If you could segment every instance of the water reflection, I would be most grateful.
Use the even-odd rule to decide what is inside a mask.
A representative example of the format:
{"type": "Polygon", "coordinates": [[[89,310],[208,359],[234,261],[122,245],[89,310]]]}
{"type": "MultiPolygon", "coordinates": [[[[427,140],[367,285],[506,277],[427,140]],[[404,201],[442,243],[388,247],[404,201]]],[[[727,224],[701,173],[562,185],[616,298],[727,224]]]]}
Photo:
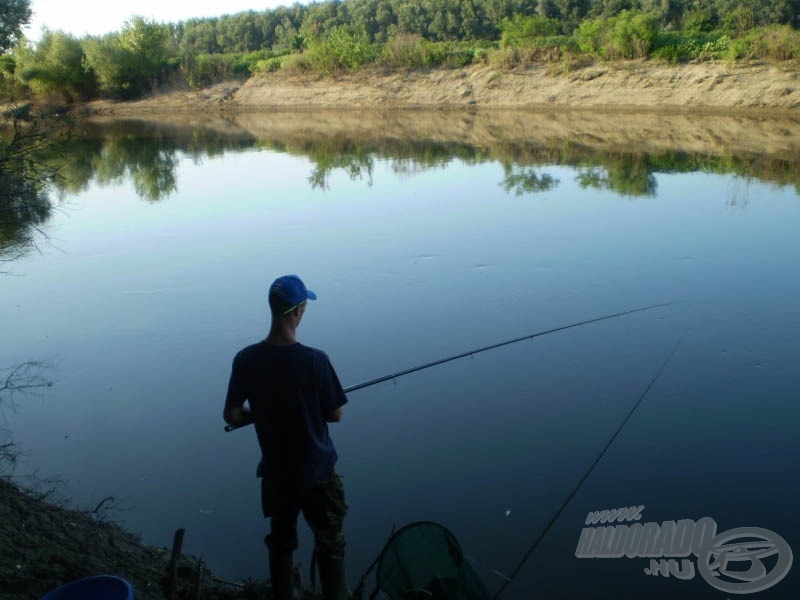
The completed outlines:
{"type": "Polygon", "coordinates": [[[541,173],[538,169],[529,167],[523,167],[511,164],[504,163],[503,168],[505,173],[505,177],[502,183],[502,187],[508,192],[513,192],[517,197],[526,194],[549,191],[554,188],[559,184],[559,180],[546,173],[541,173]]]}
{"type": "Polygon", "coordinates": [[[75,193],[85,190],[91,183],[103,186],[116,185],[130,179],[138,196],[145,200],[153,202],[161,200],[176,192],[178,184],[176,171],[182,155],[199,161],[209,157],[219,156],[229,151],[252,147],[254,140],[235,132],[231,134],[202,127],[188,127],[140,121],[119,121],[108,123],[85,123],[78,134],[67,144],[54,164],[61,176],[57,186],[60,192],[75,193]]]}
{"type": "MultiPolygon", "coordinates": [[[[333,116],[322,113],[298,113],[243,115],[225,122],[187,124],[153,121],[94,121],[86,123],[58,154],[49,159],[62,176],[56,186],[61,193],[77,193],[93,183],[101,186],[116,185],[129,178],[140,198],[154,202],[172,195],[180,185],[176,173],[182,155],[197,161],[255,147],[305,157],[313,164],[307,180],[313,189],[330,190],[331,175],[337,171],[371,186],[376,161],[387,161],[393,171],[410,177],[457,160],[470,165],[497,161],[505,173],[498,185],[514,197],[553,191],[563,182],[547,169],[556,165],[574,167],[578,184],[585,189],[605,190],[627,197],[653,197],[656,193],[656,173],[702,172],[734,175],[800,189],[800,122],[793,120],[641,115],[593,117],[578,112],[568,119],[552,115],[509,113],[486,115],[404,112],[363,115],[357,119],[348,113],[333,116]]],[[[732,190],[732,203],[738,206],[741,189],[732,190]]]]}
{"type": "MultiPolygon", "coordinates": [[[[71,136],[38,157],[48,170],[60,174],[53,184],[61,196],[79,193],[90,185],[113,186],[129,180],[138,196],[149,202],[161,201],[178,191],[178,166],[185,156],[196,162],[234,152],[257,148],[306,157],[312,165],[307,180],[312,189],[330,190],[332,173],[340,172],[371,187],[377,160],[386,162],[393,171],[407,177],[444,167],[456,160],[468,165],[497,162],[504,172],[498,185],[510,195],[521,196],[556,191],[563,181],[552,172],[554,166],[571,166],[581,189],[604,190],[629,198],[656,196],[658,173],[700,172],[735,175],[728,202],[732,207],[746,207],[748,182],[754,180],[795,187],[800,193],[800,120],[674,115],[670,116],[502,113],[484,114],[407,112],[387,113],[289,113],[241,115],[226,121],[196,123],[130,120],[125,121],[99,120],[86,122],[71,136]]],[[[0,206],[0,259],[8,260],[19,256],[30,246],[33,234],[50,216],[53,208],[42,184],[45,178],[32,176],[26,169],[4,169],[0,189],[5,198],[16,198],[0,206]]]]}
{"type": "Polygon", "coordinates": [[[52,144],[63,138],[61,132],[52,127],[47,127],[37,120],[27,123],[15,119],[0,124],[0,263],[10,262],[24,255],[35,245],[34,238],[39,229],[51,216],[52,206],[46,188],[55,174],[48,161],[52,155],[53,149],[52,144]]]}

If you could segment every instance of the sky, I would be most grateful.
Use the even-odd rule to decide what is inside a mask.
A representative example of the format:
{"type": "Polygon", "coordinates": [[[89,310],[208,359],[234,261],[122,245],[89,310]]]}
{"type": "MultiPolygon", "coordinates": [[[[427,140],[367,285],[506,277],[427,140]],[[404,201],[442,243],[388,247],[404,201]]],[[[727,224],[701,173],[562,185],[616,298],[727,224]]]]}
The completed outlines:
{"type": "Polygon", "coordinates": [[[197,17],[218,16],[224,14],[232,14],[247,10],[259,11],[293,4],[295,0],[101,0],[79,0],[71,2],[63,0],[31,0],[31,7],[34,14],[29,25],[24,32],[30,40],[38,40],[43,25],[52,30],[61,30],[81,38],[87,34],[98,35],[120,30],[125,21],[135,14],[160,22],[175,22],[197,17]]]}

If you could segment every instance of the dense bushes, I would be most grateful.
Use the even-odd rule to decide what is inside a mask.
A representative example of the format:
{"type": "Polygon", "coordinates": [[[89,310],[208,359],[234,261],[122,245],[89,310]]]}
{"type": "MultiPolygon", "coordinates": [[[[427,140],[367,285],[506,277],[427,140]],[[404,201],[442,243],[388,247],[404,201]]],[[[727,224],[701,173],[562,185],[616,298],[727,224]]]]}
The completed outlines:
{"type": "Polygon", "coordinates": [[[655,15],[642,13],[641,11],[625,10],[616,16],[608,18],[601,18],[584,21],[577,29],[575,35],[579,48],[585,53],[609,59],[630,58],[645,58],[649,55],[658,34],[658,20],[655,15]]]}
{"type": "Polygon", "coordinates": [[[83,41],[83,49],[86,65],[93,71],[99,89],[103,94],[113,97],[127,98],[135,97],[153,89],[167,78],[176,65],[174,49],[170,47],[170,35],[167,27],[139,17],[134,17],[123,26],[122,32],[99,37],[90,37],[83,41]]]}
{"type": "Polygon", "coordinates": [[[258,52],[219,54],[203,54],[196,56],[185,56],[180,64],[180,72],[185,81],[192,87],[196,88],[222,81],[234,79],[244,79],[255,73],[273,71],[280,68],[285,52],[276,52],[269,50],[256,51],[258,52]]]}
{"type": "Polygon", "coordinates": [[[500,47],[518,47],[536,44],[537,40],[544,37],[554,36],[561,32],[559,24],[556,20],[538,16],[528,16],[519,14],[509,19],[504,19],[500,26],[502,33],[500,40],[500,47]]]}
{"type": "Polygon", "coordinates": [[[307,59],[313,71],[326,75],[331,75],[346,70],[353,70],[375,61],[379,54],[379,48],[377,44],[370,44],[365,31],[353,32],[349,28],[341,26],[335,28],[323,38],[312,38],[307,45],[306,52],[307,59]]]}
{"type": "Polygon", "coordinates": [[[777,25],[757,29],[749,32],[735,45],[737,52],[737,57],[747,57],[776,60],[780,61],[800,59],[800,32],[785,25],[781,26],[777,25]]]}
{"type": "Polygon", "coordinates": [[[84,65],[84,54],[80,41],[73,37],[62,32],[45,31],[40,41],[35,47],[28,45],[19,45],[14,56],[15,65],[14,70],[19,81],[27,85],[39,96],[61,96],[67,102],[88,98],[94,91],[95,79],[84,65]]]}

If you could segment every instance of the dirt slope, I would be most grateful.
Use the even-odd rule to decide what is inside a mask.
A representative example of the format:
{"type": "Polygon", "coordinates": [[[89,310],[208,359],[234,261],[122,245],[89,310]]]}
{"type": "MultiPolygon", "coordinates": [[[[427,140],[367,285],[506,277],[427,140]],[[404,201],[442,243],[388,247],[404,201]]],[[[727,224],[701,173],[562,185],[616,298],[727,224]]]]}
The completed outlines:
{"type": "Polygon", "coordinates": [[[251,78],[232,97],[232,103],[241,109],[282,106],[347,107],[444,107],[521,108],[564,106],[574,108],[641,108],[794,109],[800,107],[800,70],[791,70],[765,65],[744,65],[730,66],[724,63],[710,63],[670,66],[649,62],[628,62],[595,65],[565,72],[562,66],[536,66],[522,70],[500,70],[484,66],[461,69],[371,75],[353,74],[334,79],[276,76],[251,78]]]}
{"type": "Polygon", "coordinates": [[[655,111],[771,111],[793,112],[800,108],[800,65],[795,63],[774,64],[709,62],[674,66],[648,61],[629,61],[566,68],[562,63],[507,70],[488,66],[401,72],[362,71],[333,78],[324,78],[311,75],[282,73],[253,77],[243,83],[229,82],[198,91],[175,91],[158,93],[141,101],[121,103],[98,101],[85,106],[89,113],[123,116],[187,112],[194,114],[252,112],[280,109],[369,108],[458,108],[503,109],[560,108],[600,110],[655,111]]]}

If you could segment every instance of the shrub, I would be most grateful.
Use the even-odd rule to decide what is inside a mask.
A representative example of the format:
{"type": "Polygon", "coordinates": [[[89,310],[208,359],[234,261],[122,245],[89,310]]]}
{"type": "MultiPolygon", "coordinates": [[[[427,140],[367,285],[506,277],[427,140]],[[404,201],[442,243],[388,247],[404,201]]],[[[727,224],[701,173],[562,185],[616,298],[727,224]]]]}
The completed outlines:
{"type": "Polygon", "coordinates": [[[703,61],[708,60],[733,59],[743,56],[742,41],[733,40],[726,35],[698,34],[692,34],[688,32],[668,32],[660,34],[657,38],[654,49],[651,53],[652,57],[673,62],[689,59],[703,61]]]}
{"type": "MultiPolygon", "coordinates": [[[[189,85],[195,88],[226,80],[246,78],[253,73],[258,72],[260,64],[274,60],[280,61],[282,55],[268,49],[247,53],[209,54],[203,54],[192,57],[186,57],[182,63],[180,69],[182,74],[189,85]]],[[[278,64],[274,70],[281,66],[278,64]]]]}
{"type": "Polygon", "coordinates": [[[724,14],[722,20],[722,26],[725,31],[735,36],[741,36],[746,32],[754,28],[756,24],[755,19],[755,12],[752,6],[739,5],[730,11],[724,14]]]}
{"type": "Polygon", "coordinates": [[[501,67],[509,68],[519,65],[529,64],[550,63],[567,59],[572,55],[580,53],[580,48],[576,39],[571,36],[557,35],[537,38],[533,44],[523,47],[505,47],[489,51],[487,61],[490,64],[501,67]]]}
{"type": "Polygon", "coordinates": [[[511,68],[519,64],[520,59],[519,54],[519,49],[515,48],[507,47],[490,51],[487,58],[489,64],[498,67],[507,68],[511,68]]]}
{"type": "Polygon", "coordinates": [[[658,31],[658,17],[654,15],[632,10],[625,10],[611,20],[613,22],[606,52],[609,58],[646,58],[656,38],[658,31]]]}
{"type": "Polygon", "coordinates": [[[671,64],[675,64],[686,57],[681,51],[680,45],[671,44],[667,45],[661,46],[651,52],[650,56],[654,59],[662,60],[671,64]]]}
{"type": "Polygon", "coordinates": [[[318,38],[310,40],[306,53],[308,60],[314,70],[323,74],[331,75],[344,70],[355,70],[364,65],[373,62],[378,56],[377,46],[369,43],[365,32],[353,33],[349,28],[341,26],[332,29],[323,39],[318,38]]]}
{"type": "Polygon", "coordinates": [[[390,39],[383,46],[380,59],[381,63],[389,67],[402,68],[419,68],[427,65],[425,43],[421,36],[414,34],[397,34],[390,39]]]}
{"type": "Polygon", "coordinates": [[[399,34],[384,44],[380,56],[380,63],[388,67],[397,68],[423,68],[437,66],[442,66],[456,68],[479,62],[489,61],[490,46],[455,42],[433,42],[422,39],[419,35],[399,34]]]}
{"type": "Polygon", "coordinates": [[[174,65],[170,55],[171,47],[169,43],[170,33],[167,27],[140,17],[132,17],[130,21],[126,22],[121,31],[101,37],[84,38],[82,45],[88,67],[94,71],[101,91],[108,95],[126,98],[134,97],[148,91],[152,91],[159,82],[163,81],[170,75],[174,65]]]}
{"type": "Polygon", "coordinates": [[[17,46],[14,57],[16,62],[16,74],[19,80],[30,87],[33,92],[40,96],[59,96],[68,102],[89,97],[94,87],[94,77],[84,67],[84,55],[79,41],[73,37],[62,32],[53,32],[45,30],[41,40],[34,47],[24,42],[17,46]]]}
{"type": "Polygon", "coordinates": [[[252,69],[253,73],[268,73],[280,70],[283,66],[285,58],[286,57],[280,56],[271,58],[263,59],[256,62],[252,69]]]}
{"type": "Polygon", "coordinates": [[[607,59],[624,58],[643,58],[647,57],[656,39],[658,31],[658,17],[652,14],[644,13],[638,10],[624,10],[617,15],[609,18],[601,18],[585,20],[574,33],[579,49],[585,53],[597,55],[607,59]]]}
{"type": "Polygon", "coordinates": [[[689,33],[698,34],[707,33],[713,31],[716,25],[714,16],[710,10],[704,10],[700,9],[688,12],[683,19],[683,29],[689,33]]]}
{"type": "Polygon", "coordinates": [[[500,43],[501,47],[516,47],[529,45],[537,38],[547,36],[553,36],[559,34],[559,25],[557,21],[539,16],[526,16],[518,14],[511,19],[504,19],[500,25],[502,33],[500,43]]]}
{"type": "Polygon", "coordinates": [[[474,49],[455,46],[450,48],[446,54],[443,65],[447,67],[456,68],[467,66],[473,63],[475,55],[474,49]]]}
{"type": "Polygon", "coordinates": [[[773,25],[753,30],[744,37],[742,50],[745,55],[755,58],[783,61],[800,58],[800,33],[787,25],[773,25]]]}
{"type": "Polygon", "coordinates": [[[584,20],[574,33],[579,49],[584,53],[594,55],[601,55],[608,36],[610,28],[608,19],[602,18],[584,20]]]}
{"type": "Polygon", "coordinates": [[[286,56],[283,60],[282,65],[282,69],[289,72],[308,72],[313,68],[305,53],[293,53],[286,56]]]}

